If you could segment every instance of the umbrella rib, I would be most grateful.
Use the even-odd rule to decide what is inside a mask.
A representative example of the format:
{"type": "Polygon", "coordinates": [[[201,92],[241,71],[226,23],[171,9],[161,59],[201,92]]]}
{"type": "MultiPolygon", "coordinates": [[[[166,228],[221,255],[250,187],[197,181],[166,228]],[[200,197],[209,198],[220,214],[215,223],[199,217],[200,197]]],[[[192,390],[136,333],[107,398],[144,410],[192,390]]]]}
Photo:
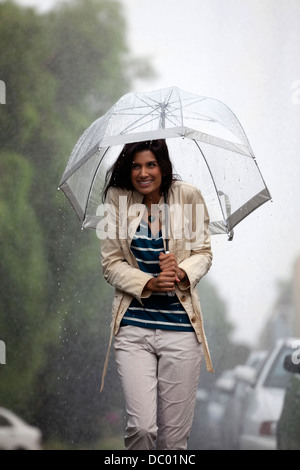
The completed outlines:
{"type": "Polygon", "coordinates": [[[139,124],[134,127],[131,126],[135,124],[136,124],[141,120],[138,120],[133,123],[121,132],[122,135],[128,133],[126,132],[130,129],[132,131],[133,131],[146,124],[148,124],[158,119],[158,116],[156,116],[151,119],[145,122],[139,124]]]}
{"type": "MultiPolygon", "coordinates": [[[[131,116],[129,117],[133,116],[137,116],[144,117],[146,116],[145,114],[141,113],[129,113],[131,114],[124,112],[125,113],[121,112],[115,113],[116,116],[128,116],[126,117],[131,116]]],[[[154,111],[151,111],[151,112],[147,114],[148,115],[152,115],[150,114],[154,111]]]]}
{"type": "MultiPolygon", "coordinates": [[[[135,106],[134,108],[131,107],[123,108],[119,110],[113,112],[112,115],[117,115],[122,114],[123,111],[130,111],[138,109],[142,109],[149,108],[149,106],[143,105],[139,106],[135,106]]],[[[132,115],[132,113],[128,114],[124,114],[127,115],[132,115]]],[[[155,109],[154,107],[153,109],[155,109]]],[[[133,114],[135,114],[134,112],[133,114]]]]}
{"type": "Polygon", "coordinates": [[[84,212],[84,216],[83,223],[84,223],[90,198],[90,197],[94,183],[95,180],[98,172],[98,170],[105,156],[109,149],[108,147],[103,154],[96,168],[96,170],[94,173],[92,181],[90,186],[86,203],[84,212]]]}
{"type": "MultiPolygon", "coordinates": [[[[168,115],[166,115],[166,118],[171,124],[175,126],[179,124],[178,123],[177,124],[175,120],[175,122],[171,120],[170,116],[168,115]]],[[[176,121],[177,117],[178,116],[173,115],[171,115],[173,119],[174,118],[176,121]]]]}
{"type": "MultiPolygon", "coordinates": [[[[141,116],[140,118],[133,122],[124,129],[123,130],[121,133],[124,134],[129,130],[133,130],[145,124],[146,123],[140,121],[143,121],[146,117],[151,116],[153,116],[152,111],[147,114],[141,116]],[[138,125],[136,124],[141,123],[138,125]],[[133,127],[134,126],[136,127],[133,127]]],[[[158,118],[156,117],[155,117],[148,122],[150,122],[158,118]]],[[[146,124],[148,123],[147,121],[146,124]]]]}
{"type": "MultiPolygon", "coordinates": [[[[170,118],[171,115],[175,120],[179,120],[181,125],[183,125],[183,119],[182,112],[180,107],[174,107],[173,110],[170,103],[169,103],[167,108],[166,109],[167,111],[165,115],[168,120],[169,118],[169,120],[172,124],[176,125],[176,123],[172,122],[170,118]],[[179,117],[179,116],[174,113],[179,110],[180,111],[181,121],[179,117]]],[[[176,103],[176,101],[173,102],[176,103]]]]}
{"type": "MultiPolygon", "coordinates": [[[[208,98],[203,98],[201,99],[196,99],[194,102],[194,100],[186,104],[184,104],[184,107],[187,107],[198,103],[202,101],[206,101],[207,99],[208,98]]],[[[192,98],[189,99],[192,100],[192,98]]],[[[187,100],[186,98],[185,102],[187,100]]]]}
{"type": "Polygon", "coordinates": [[[182,105],[183,107],[182,102],[182,100],[179,92],[178,96],[179,95],[180,104],[179,108],[181,117],[181,123],[183,126],[183,114],[182,105]]]}
{"type": "Polygon", "coordinates": [[[211,170],[209,166],[206,158],[200,146],[197,141],[193,139],[194,142],[198,148],[202,156],[210,174],[216,193],[219,203],[223,217],[224,222],[225,221],[227,220],[225,216],[225,215],[220,198],[220,197],[215,181],[211,170]]]}
{"type": "MultiPolygon", "coordinates": [[[[146,102],[145,100],[140,97],[141,96],[136,95],[138,98],[139,99],[148,106],[154,106],[152,105],[151,104],[146,102]]],[[[160,102],[149,96],[146,98],[152,101],[158,105],[160,104],[160,102]]],[[[153,109],[155,109],[154,107],[153,109]]]]}
{"type": "Polygon", "coordinates": [[[156,102],[156,106],[155,106],[152,104],[148,103],[145,101],[140,97],[139,96],[140,101],[142,101],[145,105],[149,107],[149,106],[152,107],[153,110],[157,110],[157,105],[160,105],[160,103],[149,97],[149,99],[151,99],[155,104],[156,102]]]}
{"type": "MultiPolygon", "coordinates": [[[[200,116],[200,118],[188,116],[186,119],[197,120],[213,122],[218,122],[218,121],[212,118],[204,117],[206,116],[198,112],[194,111],[191,112],[196,116],[200,116]]],[[[183,108],[178,107],[176,108],[174,108],[173,114],[174,112],[174,111],[182,109],[183,108]]],[[[182,112],[181,113],[182,115],[182,112]]]]}
{"type": "MultiPolygon", "coordinates": [[[[122,131],[122,134],[125,134],[129,128],[130,129],[133,130],[141,126],[131,127],[136,124],[143,119],[148,116],[151,115],[152,112],[155,111],[157,112],[157,106],[154,106],[149,103],[148,103],[145,101],[140,97],[138,97],[140,100],[141,101],[148,107],[150,106],[152,109],[149,113],[145,114],[140,114],[141,118],[132,123],[126,128],[122,131]]],[[[126,108],[124,109],[122,109],[122,111],[126,110],[126,108]]],[[[157,105],[159,105],[159,102],[157,102],[157,105]]],[[[143,106],[139,107],[141,108],[145,107],[143,106]]],[[[156,101],[152,99],[152,101],[153,101],[155,102],[156,101]]],[[[146,124],[150,122],[152,121],[150,121],[146,123],[146,124]]],[[[131,109],[132,108],[127,108],[127,109],[131,109]]],[[[117,114],[119,113],[114,113],[117,114]]]]}

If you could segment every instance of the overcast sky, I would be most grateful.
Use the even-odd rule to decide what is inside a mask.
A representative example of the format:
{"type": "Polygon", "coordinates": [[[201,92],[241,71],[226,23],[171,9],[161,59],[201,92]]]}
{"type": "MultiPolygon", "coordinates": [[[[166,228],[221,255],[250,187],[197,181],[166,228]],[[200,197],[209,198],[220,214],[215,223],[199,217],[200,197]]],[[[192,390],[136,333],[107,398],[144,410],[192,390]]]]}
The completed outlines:
{"type": "MultiPolygon", "coordinates": [[[[133,91],[146,91],[175,85],[185,90],[201,95],[214,97],[226,103],[237,115],[247,134],[266,182],[273,197],[273,203],[269,202],[253,213],[236,228],[234,241],[228,243],[225,236],[213,237],[214,265],[208,276],[217,286],[228,306],[228,313],[236,328],[235,339],[255,344],[258,336],[270,314],[277,295],[277,281],[291,278],[295,259],[300,253],[300,184],[299,150],[300,146],[300,64],[299,55],[300,33],[300,0],[122,0],[128,24],[128,39],[131,51],[137,56],[149,57],[159,77],[149,82],[136,82],[133,91]]],[[[43,11],[56,1],[18,0],[19,4],[36,5],[43,11]]]]}

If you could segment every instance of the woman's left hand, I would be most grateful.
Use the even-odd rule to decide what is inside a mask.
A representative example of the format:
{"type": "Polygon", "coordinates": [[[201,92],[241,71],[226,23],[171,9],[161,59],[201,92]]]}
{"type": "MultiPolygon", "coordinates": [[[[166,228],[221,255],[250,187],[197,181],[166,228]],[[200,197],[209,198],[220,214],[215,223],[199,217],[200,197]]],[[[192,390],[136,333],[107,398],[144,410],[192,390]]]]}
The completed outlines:
{"type": "Polygon", "coordinates": [[[160,261],[159,265],[162,272],[167,271],[172,271],[175,273],[176,277],[176,282],[180,282],[185,276],[185,272],[179,268],[175,257],[173,253],[169,253],[165,254],[166,253],[160,253],[159,257],[160,261]]]}

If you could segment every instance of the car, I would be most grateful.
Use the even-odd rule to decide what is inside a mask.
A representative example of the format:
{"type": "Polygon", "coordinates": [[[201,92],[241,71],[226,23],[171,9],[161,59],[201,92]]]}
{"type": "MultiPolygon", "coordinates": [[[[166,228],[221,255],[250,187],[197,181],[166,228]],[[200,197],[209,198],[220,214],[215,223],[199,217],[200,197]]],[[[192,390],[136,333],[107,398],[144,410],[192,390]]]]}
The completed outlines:
{"type": "Polygon", "coordinates": [[[290,372],[291,377],[290,382],[286,391],[283,409],[279,421],[277,431],[277,450],[300,450],[300,362],[299,357],[293,357],[293,355],[288,355],[285,359],[284,366],[287,371],[290,372]]]}
{"type": "Polygon", "coordinates": [[[239,373],[240,367],[245,371],[245,367],[251,367],[251,374],[253,374],[252,368],[256,371],[256,376],[258,376],[267,356],[267,351],[263,350],[255,350],[250,352],[248,357],[246,363],[242,366],[236,366],[234,370],[235,384],[234,391],[226,407],[222,422],[222,447],[226,450],[238,450],[240,432],[243,415],[245,407],[245,402],[249,389],[251,386],[243,380],[239,380],[239,373]]]}
{"type": "Polygon", "coordinates": [[[206,448],[210,450],[223,450],[222,431],[222,424],[227,405],[234,391],[235,385],[235,380],[233,370],[226,370],[220,374],[211,390],[209,398],[206,404],[205,412],[202,413],[202,418],[205,422],[206,444],[206,448]]]}
{"type": "Polygon", "coordinates": [[[204,389],[199,388],[197,392],[194,420],[188,448],[190,450],[215,450],[222,449],[221,434],[221,424],[226,405],[234,389],[234,384],[233,371],[227,370],[220,374],[209,391],[204,389]]]}
{"type": "Polygon", "coordinates": [[[0,450],[42,450],[41,441],[42,443],[42,433],[38,428],[31,426],[26,423],[13,412],[5,408],[0,407],[0,450]]]}
{"type": "MultiPolygon", "coordinates": [[[[191,436],[189,442],[189,449],[198,450],[233,450],[237,449],[240,424],[244,406],[245,390],[250,386],[243,381],[239,381],[236,375],[236,368],[222,372],[209,391],[201,388],[198,389],[196,399],[195,416],[191,436]]],[[[267,355],[266,351],[257,350],[250,353],[245,365],[255,368],[258,372],[267,355]]]]}
{"type": "Polygon", "coordinates": [[[224,443],[222,436],[222,432],[225,414],[229,403],[234,392],[236,383],[233,370],[223,372],[216,382],[211,395],[211,399],[208,405],[208,431],[211,441],[210,450],[225,450],[224,443]]]}
{"type": "Polygon", "coordinates": [[[259,374],[253,368],[241,366],[236,372],[238,378],[245,381],[249,386],[245,399],[244,408],[240,431],[240,435],[238,445],[238,449],[243,450],[277,450],[277,426],[283,407],[285,392],[288,386],[290,377],[284,366],[284,362],[286,355],[294,353],[294,346],[296,341],[300,341],[295,339],[284,339],[278,340],[275,346],[268,356],[259,374]]]}

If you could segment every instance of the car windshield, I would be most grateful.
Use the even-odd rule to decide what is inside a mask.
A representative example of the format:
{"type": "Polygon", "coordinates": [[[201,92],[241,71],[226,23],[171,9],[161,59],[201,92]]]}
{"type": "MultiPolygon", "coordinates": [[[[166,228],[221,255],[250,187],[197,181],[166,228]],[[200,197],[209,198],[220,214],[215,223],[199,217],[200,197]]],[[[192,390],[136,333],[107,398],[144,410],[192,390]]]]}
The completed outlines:
{"type": "Polygon", "coordinates": [[[264,384],[265,387],[279,388],[283,389],[287,388],[288,385],[291,378],[291,374],[285,370],[284,365],[284,358],[289,354],[293,354],[294,350],[288,347],[283,347],[279,352],[267,377],[264,384]]]}

